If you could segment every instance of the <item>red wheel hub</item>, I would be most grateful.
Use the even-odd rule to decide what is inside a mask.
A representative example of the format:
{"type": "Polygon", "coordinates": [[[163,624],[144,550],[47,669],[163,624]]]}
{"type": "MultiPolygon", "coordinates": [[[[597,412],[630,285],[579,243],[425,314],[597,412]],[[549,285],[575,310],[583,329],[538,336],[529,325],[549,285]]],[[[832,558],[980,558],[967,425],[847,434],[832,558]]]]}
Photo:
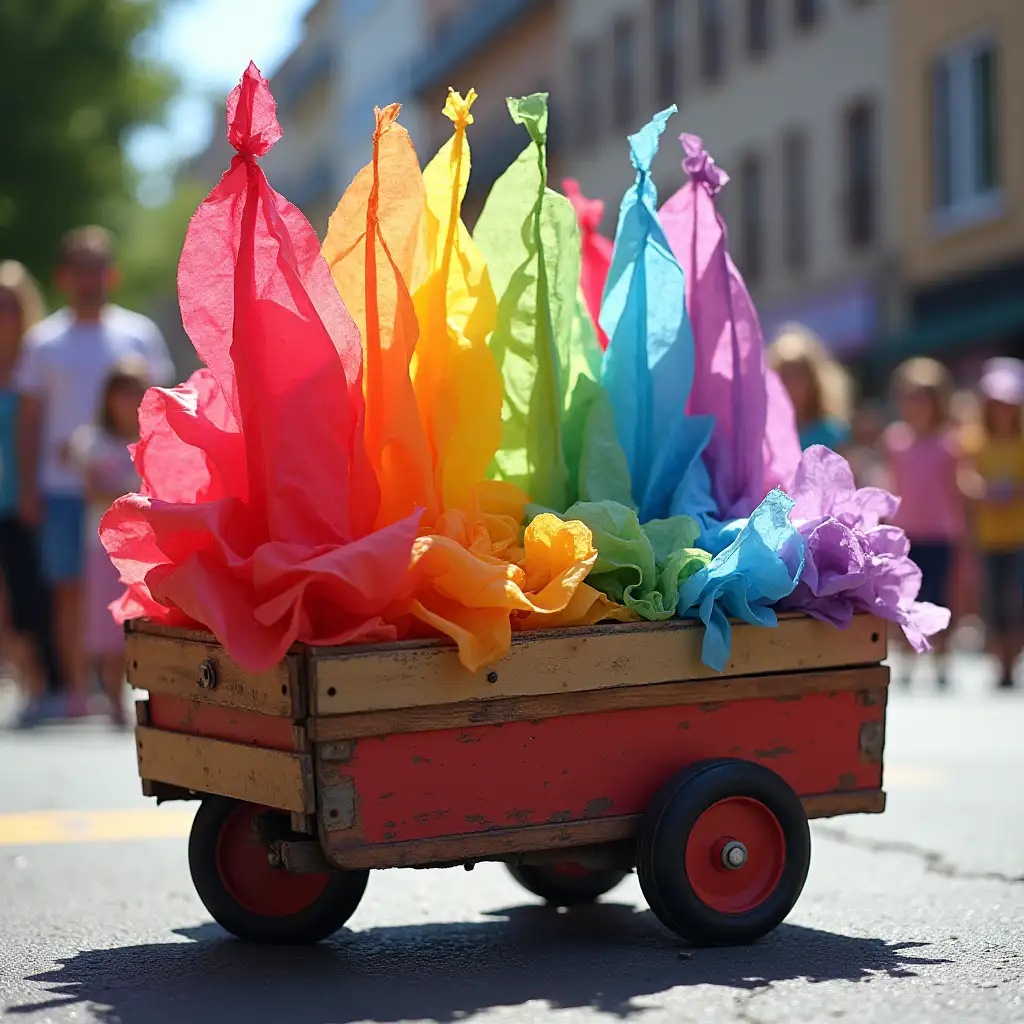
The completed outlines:
{"type": "Polygon", "coordinates": [[[738,914],[753,910],[768,898],[780,881],[786,861],[786,842],[781,826],[769,808],[759,801],[749,797],[730,797],[712,804],[697,819],[688,838],[685,854],[685,866],[688,879],[697,897],[710,908],[721,913],[738,914]],[[740,866],[728,866],[730,851],[733,855],[733,864],[742,859],[740,866]],[[737,855],[737,844],[742,844],[743,852],[737,855]]]}
{"type": "Polygon", "coordinates": [[[329,874],[296,874],[271,867],[268,858],[268,849],[259,832],[259,819],[268,810],[244,803],[234,810],[222,825],[216,846],[216,865],[221,880],[234,901],[252,914],[269,917],[284,917],[301,912],[314,903],[323,892],[330,878],[329,874]]]}

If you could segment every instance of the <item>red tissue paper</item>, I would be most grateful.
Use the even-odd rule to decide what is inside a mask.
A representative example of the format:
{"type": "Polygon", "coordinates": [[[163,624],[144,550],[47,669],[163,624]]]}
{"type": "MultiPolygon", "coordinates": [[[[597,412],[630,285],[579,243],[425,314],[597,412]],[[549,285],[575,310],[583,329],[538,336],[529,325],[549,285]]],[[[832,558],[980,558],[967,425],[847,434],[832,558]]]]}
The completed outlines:
{"type": "Polygon", "coordinates": [[[581,287],[589,314],[594,324],[602,351],[607,348],[608,338],[598,321],[606,281],[610,270],[613,248],[613,242],[599,233],[599,228],[604,212],[604,202],[586,197],[575,179],[564,179],[563,190],[576,212],[581,241],[581,287]]]}
{"type": "Polygon", "coordinates": [[[140,411],[140,440],[132,453],[142,481],[140,493],[118,499],[101,522],[100,538],[129,589],[111,608],[118,622],[145,615],[163,623],[204,626],[214,632],[232,657],[251,672],[275,665],[294,641],[321,644],[396,639],[396,628],[382,617],[388,605],[410,594],[409,564],[420,513],[374,532],[380,494],[363,442],[362,352],[358,331],[341,302],[312,226],[295,207],[270,187],[258,161],[282,136],[268,84],[252,63],[227,102],[228,137],[236,151],[228,170],[191,219],[179,265],[178,284],[182,321],[205,367],[176,389],[150,389],[140,411]]]}

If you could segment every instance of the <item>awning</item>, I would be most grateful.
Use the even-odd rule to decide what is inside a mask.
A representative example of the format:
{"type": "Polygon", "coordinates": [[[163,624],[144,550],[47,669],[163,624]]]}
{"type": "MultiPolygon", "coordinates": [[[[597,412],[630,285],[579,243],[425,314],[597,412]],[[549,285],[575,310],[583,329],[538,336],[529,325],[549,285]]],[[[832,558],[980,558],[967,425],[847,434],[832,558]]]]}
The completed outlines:
{"type": "Polygon", "coordinates": [[[979,303],[941,317],[937,316],[922,318],[913,323],[904,331],[882,340],[873,353],[879,359],[897,361],[917,355],[928,355],[944,352],[981,341],[986,341],[1024,331],[1024,293],[985,303],[979,303]]]}

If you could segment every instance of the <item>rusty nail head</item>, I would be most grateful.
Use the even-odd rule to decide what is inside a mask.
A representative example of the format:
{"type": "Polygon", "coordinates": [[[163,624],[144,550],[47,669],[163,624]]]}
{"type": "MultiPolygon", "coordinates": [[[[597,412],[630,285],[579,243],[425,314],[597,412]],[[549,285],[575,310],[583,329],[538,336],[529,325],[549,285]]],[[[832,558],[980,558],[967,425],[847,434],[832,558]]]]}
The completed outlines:
{"type": "Polygon", "coordinates": [[[212,690],[216,688],[217,684],[217,670],[215,662],[211,659],[205,659],[200,666],[197,683],[200,688],[212,690]]]}
{"type": "Polygon", "coordinates": [[[318,745],[318,753],[322,761],[343,762],[350,760],[355,752],[355,742],[350,740],[323,742],[318,745]]]}

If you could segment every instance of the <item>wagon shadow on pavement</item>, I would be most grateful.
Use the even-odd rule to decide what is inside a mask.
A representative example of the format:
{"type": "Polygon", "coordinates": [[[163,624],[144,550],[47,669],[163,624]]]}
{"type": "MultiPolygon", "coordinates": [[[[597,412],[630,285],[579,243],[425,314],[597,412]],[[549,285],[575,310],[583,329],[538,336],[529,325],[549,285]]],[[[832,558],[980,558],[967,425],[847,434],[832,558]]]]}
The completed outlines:
{"type": "Polygon", "coordinates": [[[105,1024],[202,1024],[229,1019],[255,1024],[350,1024],[357,1021],[397,1022],[409,1019],[449,1022],[466,1020],[485,1010],[540,1001],[550,1010],[587,1007],[624,1019],[645,1012],[639,1000],[680,987],[707,985],[748,992],[783,981],[868,981],[873,976],[914,977],[918,968],[951,962],[913,954],[929,944],[854,937],[788,924],[751,948],[689,949],[666,934],[648,911],[612,902],[561,913],[535,904],[494,911],[484,922],[424,924],[340,932],[330,941],[313,948],[257,947],[236,942],[213,923],[177,932],[191,942],[151,944],[81,952],[55,968],[26,979],[47,987],[43,998],[8,1010],[9,1015],[39,1013],[79,1004],[105,1024]]]}

